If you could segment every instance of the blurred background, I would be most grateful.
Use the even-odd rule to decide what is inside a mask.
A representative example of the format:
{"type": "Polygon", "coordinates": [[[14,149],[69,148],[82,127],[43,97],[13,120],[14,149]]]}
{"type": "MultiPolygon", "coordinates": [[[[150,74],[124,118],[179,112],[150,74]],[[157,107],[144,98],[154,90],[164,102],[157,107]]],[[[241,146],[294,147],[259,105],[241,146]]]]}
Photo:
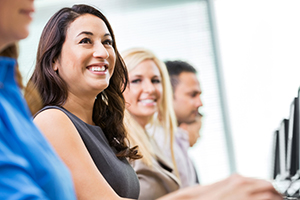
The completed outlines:
{"type": "Polygon", "coordinates": [[[85,3],[99,8],[106,16],[110,22],[115,33],[117,45],[120,51],[133,47],[145,47],[151,49],[161,60],[180,59],[189,62],[198,70],[198,76],[203,92],[201,96],[204,106],[199,109],[204,115],[201,137],[196,145],[189,152],[196,166],[202,184],[206,184],[219,180],[235,172],[247,176],[270,179],[272,171],[272,157],[273,133],[279,126],[282,119],[289,117],[289,107],[294,97],[298,95],[298,89],[300,85],[300,0],[294,0],[138,0],[86,0],[82,1],[74,0],[35,0],[36,10],[33,22],[30,27],[30,34],[28,38],[20,42],[20,55],[19,59],[20,69],[26,82],[30,76],[34,67],[36,50],[41,32],[48,19],[62,7],[71,6],[76,3],[85,3]]]}

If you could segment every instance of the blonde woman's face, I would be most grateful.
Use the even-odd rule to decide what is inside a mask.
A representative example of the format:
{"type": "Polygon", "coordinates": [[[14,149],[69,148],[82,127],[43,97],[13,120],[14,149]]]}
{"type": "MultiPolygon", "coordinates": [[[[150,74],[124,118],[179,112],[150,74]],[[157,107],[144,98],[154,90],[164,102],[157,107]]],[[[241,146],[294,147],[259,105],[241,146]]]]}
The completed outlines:
{"type": "Polygon", "coordinates": [[[125,100],[127,104],[127,109],[136,120],[143,126],[147,124],[155,112],[157,112],[161,100],[161,96],[163,91],[161,74],[157,66],[153,60],[145,60],[129,72],[129,85],[126,89],[124,93],[125,100]]]}
{"type": "Polygon", "coordinates": [[[34,6],[33,4],[34,0],[0,0],[0,49],[9,44],[25,38],[29,35],[28,27],[32,19],[31,15],[34,11],[34,6]]]}

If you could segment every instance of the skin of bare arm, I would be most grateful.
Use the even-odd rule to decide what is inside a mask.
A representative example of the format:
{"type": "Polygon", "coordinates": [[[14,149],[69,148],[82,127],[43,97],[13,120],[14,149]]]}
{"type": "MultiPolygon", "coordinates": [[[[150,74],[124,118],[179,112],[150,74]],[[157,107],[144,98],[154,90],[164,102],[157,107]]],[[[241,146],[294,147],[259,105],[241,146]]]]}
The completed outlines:
{"type": "Polygon", "coordinates": [[[235,174],[223,180],[210,185],[203,186],[199,185],[176,191],[160,198],[157,200],[177,200],[181,199],[198,200],[282,200],[283,198],[274,188],[270,182],[263,180],[252,178],[248,178],[235,174]]]}
{"type": "Polygon", "coordinates": [[[34,121],[39,128],[52,145],[58,154],[62,159],[69,169],[70,169],[75,186],[77,198],[80,200],[87,199],[91,200],[96,199],[107,199],[116,200],[125,199],[127,198],[122,198],[117,195],[104,178],[95,165],[80,136],[78,132],[75,127],[71,121],[62,111],[55,109],[50,109],[44,111],[40,113],[35,117],[34,121]]]}

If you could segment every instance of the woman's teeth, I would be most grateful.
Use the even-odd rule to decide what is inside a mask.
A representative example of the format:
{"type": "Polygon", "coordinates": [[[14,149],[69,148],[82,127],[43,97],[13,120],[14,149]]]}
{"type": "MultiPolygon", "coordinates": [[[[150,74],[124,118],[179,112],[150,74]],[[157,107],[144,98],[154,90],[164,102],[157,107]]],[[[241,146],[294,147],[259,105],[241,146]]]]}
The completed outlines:
{"type": "Polygon", "coordinates": [[[151,99],[146,99],[144,100],[140,100],[140,102],[147,103],[153,103],[155,101],[151,99]]]}
{"type": "Polygon", "coordinates": [[[105,69],[105,66],[100,66],[102,67],[91,67],[90,70],[96,72],[100,72],[105,71],[106,67],[105,69]]]}

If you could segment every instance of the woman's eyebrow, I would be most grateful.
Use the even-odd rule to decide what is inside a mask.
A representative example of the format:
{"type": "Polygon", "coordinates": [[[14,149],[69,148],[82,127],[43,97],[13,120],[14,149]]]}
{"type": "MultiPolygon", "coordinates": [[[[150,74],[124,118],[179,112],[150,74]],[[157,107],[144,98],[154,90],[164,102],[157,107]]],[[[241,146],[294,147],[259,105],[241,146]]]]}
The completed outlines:
{"type": "MultiPolygon", "coordinates": [[[[85,35],[93,35],[91,36],[95,35],[91,32],[87,31],[84,31],[80,32],[77,36],[77,37],[84,34],[85,35]]],[[[106,36],[110,36],[111,38],[111,34],[110,33],[106,33],[105,32],[104,37],[106,36]]]]}
{"type": "Polygon", "coordinates": [[[111,34],[110,33],[106,33],[106,34],[103,35],[106,36],[110,36],[111,38],[111,34]]]}
{"type": "Polygon", "coordinates": [[[84,31],[80,32],[77,36],[77,37],[83,34],[88,35],[93,35],[93,33],[88,31],[84,31]]]}

